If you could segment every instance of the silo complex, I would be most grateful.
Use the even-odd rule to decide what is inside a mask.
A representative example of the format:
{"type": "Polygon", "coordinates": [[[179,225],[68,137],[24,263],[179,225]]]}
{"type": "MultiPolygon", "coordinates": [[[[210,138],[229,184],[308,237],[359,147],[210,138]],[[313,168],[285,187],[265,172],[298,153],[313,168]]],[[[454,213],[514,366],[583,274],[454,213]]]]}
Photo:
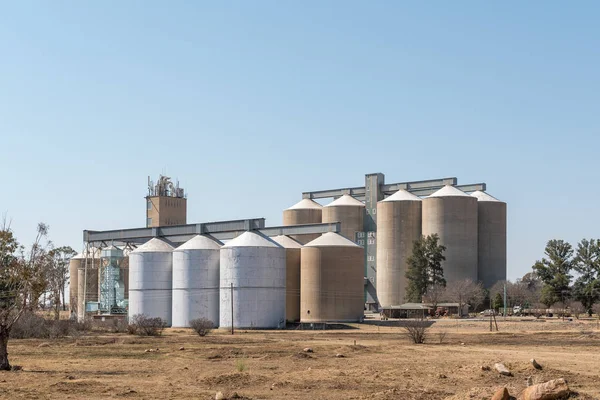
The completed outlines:
{"type": "Polygon", "coordinates": [[[295,322],[300,320],[300,275],[301,253],[302,245],[296,241],[287,236],[282,235],[271,238],[280,245],[285,248],[286,254],[286,320],[288,321],[295,322]]]}
{"type": "MultiPolygon", "coordinates": [[[[304,199],[291,207],[283,211],[283,225],[288,226],[305,224],[320,223],[322,222],[322,206],[318,203],[310,199],[304,199]]],[[[289,236],[303,244],[304,244],[319,237],[319,234],[309,234],[307,235],[295,235],[289,236]]]]}
{"type": "Polygon", "coordinates": [[[502,202],[485,192],[477,191],[472,194],[478,201],[478,280],[482,282],[485,288],[489,288],[497,282],[502,280],[506,280],[506,269],[507,265],[506,252],[507,216],[506,215],[506,203],[502,202]]]}
{"type": "Polygon", "coordinates": [[[69,306],[71,312],[76,312],[77,308],[78,294],[78,271],[81,266],[84,259],[83,254],[78,254],[71,258],[69,265],[69,306]]]}
{"type": "Polygon", "coordinates": [[[338,234],[330,232],[306,244],[301,250],[301,322],[354,322],[362,320],[364,313],[364,249],[353,242],[338,234]]]}
{"type": "Polygon", "coordinates": [[[381,307],[386,307],[404,304],[407,281],[405,274],[408,268],[407,259],[412,253],[413,243],[421,237],[422,223],[422,202],[420,198],[404,190],[399,191],[377,203],[377,276],[377,297],[381,307]]]}
{"type": "Polygon", "coordinates": [[[285,326],[286,301],[286,252],[284,248],[269,238],[254,232],[246,232],[227,243],[221,248],[220,259],[220,327],[224,328],[233,326],[239,328],[277,328],[285,326]]]}
{"type": "Polygon", "coordinates": [[[172,327],[190,327],[190,320],[202,318],[209,320],[217,327],[219,323],[219,266],[221,245],[214,240],[207,237],[198,235],[176,248],[173,252],[173,276],[172,327]]]}
{"type": "Polygon", "coordinates": [[[478,209],[477,199],[452,186],[448,185],[437,191],[423,200],[422,205],[422,234],[425,236],[433,234],[438,234],[440,238],[440,243],[447,248],[444,254],[446,259],[443,263],[444,277],[448,283],[466,279],[477,281],[478,260],[477,251],[478,241],[477,236],[478,232],[477,213],[478,209]]]}
{"type": "Polygon", "coordinates": [[[322,223],[341,222],[341,230],[340,234],[354,242],[356,242],[356,232],[363,232],[363,226],[365,207],[363,203],[349,195],[344,195],[323,207],[322,216],[322,223]]]}
{"type": "Polygon", "coordinates": [[[128,316],[130,320],[135,315],[142,314],[152,318],[159,317],[170,326],[172,313],[172,257],[173,247],[160,239],[154,238],[129,254],[129,305],[128,316]]]}

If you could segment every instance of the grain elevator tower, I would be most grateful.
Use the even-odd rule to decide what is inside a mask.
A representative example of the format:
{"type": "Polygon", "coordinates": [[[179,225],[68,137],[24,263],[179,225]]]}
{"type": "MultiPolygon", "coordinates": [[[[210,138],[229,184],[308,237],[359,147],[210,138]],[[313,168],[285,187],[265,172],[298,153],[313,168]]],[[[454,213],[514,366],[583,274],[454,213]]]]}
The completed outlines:
{"type": "Polygon", "coordinates": [[[148,194],[146,197],[146,227],[156,227],[163,226],[182,225],[186,224],[187,210],[187,199],[183,188],[180,188],[177,181],[174,185],[171,181],[171,178],[161,175],[156,184],[148,178],[148,194]]]}

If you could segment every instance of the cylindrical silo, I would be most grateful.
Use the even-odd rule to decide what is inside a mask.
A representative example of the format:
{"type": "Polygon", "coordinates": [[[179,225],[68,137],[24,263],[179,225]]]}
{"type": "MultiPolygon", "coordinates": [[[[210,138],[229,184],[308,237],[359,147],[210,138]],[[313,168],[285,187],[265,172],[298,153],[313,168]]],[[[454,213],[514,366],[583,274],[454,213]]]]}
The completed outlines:
{"type": "Polygon", "coordinates": [[[288,236],[282,235],[271,238],[280,245],[285,248],[286,254],[286,320],[288,321],[295,322],[300,320],[300,274],[301,252],[302,245],[288,236]]]}
{"type": "Polygon", "coordinates": [[[330,232],[306,244],[301,250],[301,322],[354,322],[362,320],[364,313],[364,249],[353,242],[338,234],[330,232]]]}
{"type": "Polygon", "coordinates": [[[478,280],[482,282],[485,288],[489,288],[499,281],[506,280],[507,267],[506,250],[507,221],[506,212],[506,203],[499,200],[484,192],[477,191],[471,194],[478,200],[478,280]]]}
{"type": "Polygon", "coordinates": [[[172,257],[173,247],[167,243],[157,238],[153,238],[129,254],[129,304],[128,315],[129,319],[136,315],[141,314],[153,318],[159,317],[169,326],[171,325],[172,301],[172,257]]]}
{"type": "MultiPolygon", "coordinates": [[[[283,211],[283,225],[287,226],[317,223],[321,223],[322,219],[322,206],[318,203],[310,199],[304,199],[291,207],[283,211]]],[[[317,234],[308,234],[306,235],[291,235],[292,238],[303,244],[315,239],[321,235],[317,234]]]]}
{"type": "Polygon", "coordinates": [[[421,237],[422,223],[422,202],[420,198],[404,190],[399,191],[381,201],[377,205],[377,293],[377,297],[381,307],[405,304],[405,296],[407,285],[406,272],[408,268],[407,259],[412,253],[413,243],[421,237]]]}
{"type": "Polygon", "coordinates": [[[267,237],[257,233],[248,231],[227,243],[221,248],[220,261],[220,328],[227,328],[233,326],[237,328],[279,328],[285,326],[286,294],[285,290],[286,280],[286,253],[284,248],[267,237]]]}
{"type": "Polygon", "coordinates": [[[216,328],[219,323],[219,266],[221,245],[214,240],[205,236],[197,235],[173,251],[173,289],[172,312],[172,327],[189,327],[191,320],[203,318],[211,321],[216,328]]]}
{"type": "Polygon", "coordinates": [[[322,223],[341,222],[341,230],[340,234],[354,242],[357,240],[356,235],[357,232],[363,232],[363,226],[365,207],[363,203],[349,195],[344,195],[323,207],[322,214],[322,223]]]}
{"type": "Polygon", "coordinates": [[[84,259],[83,254],[78,254],[70,259],[69,266],[69,305],[71,313],[77,313],[78,286],[78,271],[84,259]]]}
{"type": "Polygon", "coordinates": [[[86,306],[89,302],[94,303],[98,302],[99,289],[100,253],[97,249],[92,249],[91,251],[83,253],[81,262],[78,266],[77,279],[77,318],[79,322],[85,320],[86,306]]]}
{"type": "Polygon", "coordinates": [[[461,280],[470,279],[477,282],[477,248],[478,244],[477,233],[477,199],[452,186],[448,185],[425,198],[422,203],[422,234],[425,236],[433,234],[438,234],[440,238],[440,244],[445,245],[447,250],[443,253],[446,259],[443,263],[444,277],[448,283],[461,280]]]}

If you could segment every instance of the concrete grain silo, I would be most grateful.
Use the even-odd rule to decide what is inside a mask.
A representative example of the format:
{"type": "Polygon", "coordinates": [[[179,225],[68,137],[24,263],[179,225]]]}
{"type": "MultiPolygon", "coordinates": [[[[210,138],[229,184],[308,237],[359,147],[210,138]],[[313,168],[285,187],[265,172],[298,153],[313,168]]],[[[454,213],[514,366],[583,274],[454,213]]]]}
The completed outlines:
{"type": "MultiPolygon", "coordinates": [[[[283,226],[289,226],[305,224],[322,223],[322,206],[318,203],[310,199],[303,199],[298,203],[283,211],[283,226]]],[[[291,235],[292,238],[303,244],[304,244],[319,237],[319,234],[309,234],[307,235],[291,235]]]]}
{"type": "Polygon", "coordinates": [[[152,318],[159,317],[170,326],[172,321],[172,257],[173,247],[167,243],[157,238],[153,238],[129,254],[129,305],[128,316],[130,320],[135,315],[142,314],[152,318]]]}
{"type": "Polygon", "coordinates": [[[356,232],[363,232],[363,226],[365,207],[363,203],[349,195],[344,195],[323,207],[322,216],[322,223],[341,222],[341,230],[340,234],[354,242],[356,242],[356,232]]]}
{"type": "Polygon", "coordinates": [[[220,257],[220,327],[225,328],[233,326],[237,328],[281,328],[285,326],[286,299],[286,250],[275,242],[267,237],[257,233],[248,231],[222,246],[220,257]]]}
{"type": "Polygon", "coordinates": [[[99,298],[99,275],[101,259],[100,258],[100,251],[96,249],[92,249],[79,255],[81,259],[78,265],[77,278],[77,318],[79,322],[85,320],[86,306],[88,302],[97,303],[99,298]]]}
{"type": "Polygon", "coordinates": [[[300,275],[301,253],[302,245],[288,236],[282,235],[271,238],[286,250],[286,320],[288,321],[295,322],[300,320],[300,275]]]}
{"type": "Polygon", "coordinates": [[[478,200],[478,280],[482,282],[485,288],[489,288],[499,281],[506,280],[506,270],[507,266],[506,251],[507,219],[506,212],[506,203],[499,200],[484,192],[478,191],[471,194],[478,200]]]}
{"type": "Polygon", "coordinates": [[[194,237],[173,251],[173,276],[172,327],[190,327],[190,320],[202,318],[210,320],[216,328],[219,323],[219,268],[221,244],[210,238],[199,235],[194,237]]]}
{"type": "Polygon", "coordinates": [[[69,264],[69,306],[71,312],[76,312],[77,308],[78,290],[78,271],[80,268],[84,259],[83,254],[80,253],[71,258],[69,264]]]}
{"type": "Polygon", "coordinates": [[[477,199],[452,186],[448,185],[425,198],[422,203],[422,234],[425,236],[433,234],[438,234],[440,238],[440,243],[447,248],[444,254],[446,259],[443,263],[444,277],[448,283],[466,279],[477,281],[477,249],[478,245],[477,232],[477,199]]]}
{"type": "Polygon", "coordinates": [[[404,190],[399,191],[377,203],[377,283],[376,287],[378,301],[381,307],[404,304],[407,282],[405,275],[408,268],[407,259],[412,253],[413,243],[421,237],[422,223],[422,202],[420,198],[404,190]]]}
{"type": "Polygon", "coordinates": [[[305,245],[301,250],[301,322],[356,322],[362,320],[364,313],[364,249],[353,242],[338,234],[329,232],[305,245]]]}

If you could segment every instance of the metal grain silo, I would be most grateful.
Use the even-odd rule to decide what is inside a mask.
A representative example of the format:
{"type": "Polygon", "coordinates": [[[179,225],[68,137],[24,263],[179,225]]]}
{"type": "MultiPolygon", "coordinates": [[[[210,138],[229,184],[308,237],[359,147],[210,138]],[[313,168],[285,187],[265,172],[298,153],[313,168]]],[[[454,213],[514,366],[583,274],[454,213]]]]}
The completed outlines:
{"type": "Polygon", "coordinates": [[[69,305],[71,313],[76,312],[77,308],[78,290],[78,271],[84,259],[83,254],[80,253],[71,258],[69,264],[69,305]]]}
{"type": "Polygon", "coordinates": [[[142,314],[152,318],[160,317],[167,325],[171,326],[172,314],[172,257],[173,247],[167,243],[157,238],[153,238],[129,254],[129,306],[128,315],[129,319],[138,314],[142,314]]]}
{"type": "Polygon", "coordinates": [[[209,320],[217,327],[219,323],[219,265],[221,244],[210,238],[199,235],[194,237],[173,251],[173,276],[172,327],[190,327],[190,320],[202,318],[209,320]]]}
{"type": "MultiPolygon", "coordinates": [[[[317,223],[321,223],[322,219],[322,206],[318,203],[310,199],[303,199],[298,203],[283,211],[283,225],[287,226],[317,223]]],[[[309,234],[307,235],[291,235],[292,238],[303,244],[304,244],[319,237],[319,234],[309,234]]]]}
{"type": "Polygon", "coordinates": [[[286,280],[286,254],[285,249],[264,235],[248,231],[227,243],[221,248],[220,261],[220,327],[225,328],[233,326],[239,328],[279,328],[285,326],[286,294],[285,290],[286,280]]]}
{"type": "Polygon", "coordinates": [[[289,321],[295,322],[300,320],[300,271],[301,251],[302,245],[288,236],[282,235],[271,238],[286,250],[286,320],[289,321]]]}
{"type": "Polygon", "coordinates": [[[322,216],[322,223],[341,222],[341,230],[340,234],[354,242],[356,242],[356,232],[363,232],[363,226],[365,207],[363,203],[349,195],[344,195],[323,207],[322,216]]]}
{"type": "Polygon", "coordinates": [[[341,235],[329,232],[305,245],[301,250],[301,322],[354,322],[362,320],[364,313],[364,249],[341,235]]]}
{"type": "Polygon", "coordinates": [[[420,198],[404,190],[399,191],[377,203],[377,276],[377,296],[380,306],[387,307],[394,305],[402,305],[405,301],[405,294],[407,285],[406,272],[408,268],[407,259],[412,253],[413,243],[421,237],[422,223],[422,202],[420,198]]]}
{"type": "Polygon", "coordinates": [[[507,218],[506,215],[506,203],[499,200],[484,192],[478,191],[471,194],[478,200],[478,280],[482,282],[485,288],[489,288],[499,281],[506,280],[506,270],[507,266],[506,251],[507,218]]]}
{"type": "Polygon", "coordinates": [[[477,280],[477,248],[478,244],[477,233],[477,199],[452,186],[448,185],[425,198],[422,203],[422,234],[425,236],[433,234],[438,234],[440,238],[440,243],[447,248],[444,254],[446,259],[443,263],[444,275],[447,283],[466,279],[477,280]]]}

